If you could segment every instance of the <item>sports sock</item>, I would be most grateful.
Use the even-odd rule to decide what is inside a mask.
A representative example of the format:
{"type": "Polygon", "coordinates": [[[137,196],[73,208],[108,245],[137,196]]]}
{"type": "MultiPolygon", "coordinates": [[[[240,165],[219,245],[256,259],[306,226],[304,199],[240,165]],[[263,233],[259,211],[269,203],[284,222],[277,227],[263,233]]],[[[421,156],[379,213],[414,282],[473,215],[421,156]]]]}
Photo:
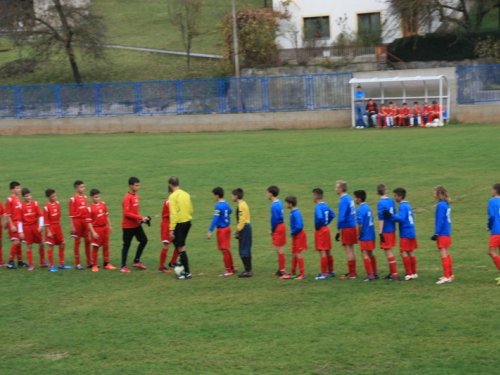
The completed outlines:
{"type": "Polygon", "coordinates": [[[48,253],[48,257],[49,265],[50,267],[54,266],[53,249],[50,249],[49,247],[48,253]]]}
{"type": "Polygon", "coordinates": [[[249,257],[243,257],[241,258],[244,265],[245,271],[248,272],[252,270],[251,262],[251,258],[249,257]]]}
{"type": "Polygon", "coordinates": [[[453,263],[451,255],[448,255],[449,263],[449,270],[450,276],[454,275],[453,270],[453,263]]]}
{"type": "Polygon", "coordinates": [[[22,247],[21,242],[17,247],[17,258],[18,262],[22,262],[23,260],[22,251],[22,247]]]}
{"type": "MultiPolygon", "coordinates": [[[[74,242],[74,249],[75,265],[79,265],[81,264],[79,251],[80,243],[80,238],[76,238],[74,242]]],[[[88,265],[88,262],[87,263],[88,265]]]]}
{"type": "Polygon", "coordinates": [[[33,255],[32,250],[27,250],[26,253],[29,266],[33,266],[34,265],[33,262],[33,255]]]}
{"type": "Polygon", "coordinates": [[[299,258],[301,259],[298,259],[299,271],[300,275],[304,275],[305,273],[304,259],[303,258],[299,258]]]}
{"type": "MultiPolygon", "coordinates": [[[[87,265],[93,264],[93,263],[92,262],[91,246],[91,242],[87,239],[85,239],[85,244],[84,242],[86,257],[87,265]]],[[[96,265],[98,264],[94,264],[95,266],[96,265]]]]}
{"type": "Polygon", "coordinates": [[[232,270],[234,267],[234,262],[231,251],[229,250],[225,251],[227,252],[230,260],[230,265],[232,270]]]}
{"type": "Polygon", "coordinates": [[[126,265],[127,258],[129,249],[129,247],[125,246],[122,249],[122,256],[121,267],[125,267],[126,265]]]}
{"type": "Polygon", "coordinates": [[[178,250],[177,248],[174,248],[174,253],[173,251],[172,257],[170,262],[171,264],[175,264],[177,261],[179,255],[178,250]]]}
{"type": "Polygon", "coordinates": [[[405,256],[402,258],[403,262],[406,272],[407,275],[411,275],[412,273],[412,269],[410,257],[406,256],[405,256]]]}
{"type": "Polygon", "coordinates": [[[500,270],[500,256],[496,255],[493,259],[493,261],[498,269],[500,270]]]}
{"type": "Polygon", "coordinates": [[[224,264],[227,272],[232,273],[232,259],[231,254],[229,250],[227,250],[222,252],[224,264]]]}
{"type": "Polygon", "coordinates": [[[348,261],[348,265],[349,273],[351,276],[356,276],[356,261],[354,260],[350,261],[348,261]]]}
{"type": "Polygon", "coordinates": [[[16,244],[12,244],[9,256],[9,262],[14,261],[15,258],[17,254],[17,246],[16,244]]]}
{"type": "Polygon", "coordinates": [[[103,260],[105,265],[107,265],[109,262],[109,258],[110,254],[109,249],[109,245],[103,245],[103,260]]]}
{"type": "Polygon", "coordinates": [[[162,248],[160,253],[159,270],[161,270],[165,267],[165,263],[167,258],[168,252],[168,250],[164,248],[162,248]]]}
{"type": "Polygon", "coordinates": [[[388,258],[390,271],[393,277],[396,278],[398,277],[397,267],[397,263],[395,257],[394,258],[393,256],[388,258]]]}
{"type": "Polygon", "coordinates": [[[450,263],[449,257],[447,257],[440,259],[442,260],[442,264],[444,277],[449,278],[450,278],[451,274],[450,273],[450,266],[449,261],[450,263]]]}
{"type": "Polygon", "coordinates": [[[297,266],[297,261],[298,259],[294,257],[292,259],[291,272],[292,274],[296,274],[297,266]]]}
{"type": "Polygon", "coordinates": [[[92,246],[92,260],[91,264],[94,264],[92,265],[97,266],[98,264],[98,253],[99,247],[95,246],[92,246]]]}
{"type": "Polygon", "coordinates": [[[363,259],[365,268],[367,275],[371,275],[373,273],[371,261],[368,257],[367,259],[363,259]]]}
{"type": "Polygon", "coordinates": [[[279,266],[279,270],[284,273],[286,270],[286,261],[285,254],[283,253],[279,253],[278,256],[279,266]]]}
{"type": "Polygon", "coordinates": [[[187,257],[186,251],[184,251],[179,254],[179,256],[180,260],[184,268],[185,273],[190,273],[188,259],[188,255],[187,257]]]}
{"type": "Polygon", "coordinates": [[[3,248],[0,244],[0,264],[4,264],[3,257],[3,248]]]}
{"type": "Polygon", "coordinates": [[[376,257],[372,255],[370,258],[372,270],[375,275],[379,274],[378,273],[378,270],[376,257]]]}
{"type": "Polygon", "coordinates": [[[45,262],[45,251],[43,247],[41,247],[40,246],[39,251],[40,264],[44,264],[45,262]]]}
{"type": "Polygon", "coordinates": [[[410,258],[411,264],[412,274],[417,274],[417,260],[415,256],[411,257],[410,258]]]}
{"type": "Polygon", "coordinates": [[[330,273],[334,272],[334,259],[333,255],[329,255],[328,257],[327,255],[327,260],[328,270],[330,273]]]}
{"type": "Polygon", "coordinates": [[[59,247],[59,265],[64,265],[65,263],[65,257],[64,248],[59,247]]]}
{"type": "Polygon", "coordinates": [[[321,272],[323,275],[327,275],[328,265],[328,258],[326,257],[321,257],[321,272]]]}

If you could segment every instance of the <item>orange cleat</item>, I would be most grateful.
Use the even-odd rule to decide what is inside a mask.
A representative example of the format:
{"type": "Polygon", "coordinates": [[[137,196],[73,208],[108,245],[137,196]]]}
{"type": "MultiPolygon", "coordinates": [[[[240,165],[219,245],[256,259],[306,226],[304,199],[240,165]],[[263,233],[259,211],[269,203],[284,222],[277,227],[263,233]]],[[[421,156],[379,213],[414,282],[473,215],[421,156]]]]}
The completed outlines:
{"type": "Polygon", "coordinates": [[[96,265],[92,267],[92,272],[98,272],[99,270],[98,266],[96,265]]]}
{"type": "Polygon", "coordinates": [[[118,269],[111,264],[109,262],[105,267],[104,265],[104,269],[111,270],[113,270],[118,269]]]}

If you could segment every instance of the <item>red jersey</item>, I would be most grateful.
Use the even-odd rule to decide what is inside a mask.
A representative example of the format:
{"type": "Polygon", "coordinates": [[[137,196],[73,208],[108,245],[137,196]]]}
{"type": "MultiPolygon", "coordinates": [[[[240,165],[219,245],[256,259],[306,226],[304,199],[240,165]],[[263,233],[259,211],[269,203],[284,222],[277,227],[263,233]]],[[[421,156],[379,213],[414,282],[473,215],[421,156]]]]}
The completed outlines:
{"type": "Polygon", "coordinates": [[[420,115],[421,113],[421,107],[419,106],[414,106],[412,109],[413,114],[416,115],[420,115]]]}
{"type": "Polygon", "coordinates": [[[131,194],[130,192],[125,195],[123,202],[123,213],[122,228],[135,228],[139,226],[141,221],[143,217],[139,213],[139,196],[136,194],[131,194]]]}
{"type": "Polygon", "coordinates": [[[69,206],[69,217],[74,218],[86,218],[88,213],[87,208],[87,197],[84,195],[80,196],[76,194],[70,199],[69,206]]]}
{"type": "Polygon", "coordinates": [[[389,109],[387,108],[381,108],[379,112],[379,115],[383,117],[386,116],[390,115],[389,114],[388,111],[389,113],[389,109]]]}
{"type": "Polygon", "coordinates": [[[395,111],[391,108],[387,108],[386,111],[387,116],[391,117],[395,115],[395,111]]]}
{"type": "Polygon", "coordinates": [[[424,116],[430,114],[432,111],[433,113],[433,108],[430,106],[424,106],[423,109],[423,114],[424,116]]]}
{"type": "MultiPolygon", "coordinates": [[[[437,104],[433,106],[432,109],[436,114],[440,114],[441,110],[440,104],[437,104]]],[[[443,111],[444,113],[444,110],[443,111]]]]}
{"type": "Polygon", "coordinates": [[[0,200],[0,216],[4,215],[5,211],[4,213],[4,208],[2,203],[0,200]]]}
{"type": "Polygon", "coordinates": [[[55,225],[59,225],[61,216],[60,205],[57,201],[53,203],[47,203],[44,207],[44,224],[47,226],[55,225]]]}
{"type": "Polygon", "coordinates": [[[400,113],[406,116],[409,116],[411,112],[410,108],[408,107],[406,108],[402,108],[401,110],[402,112],[400,113]]]}
{"type": "Polygon", "coordinates": [[[38,219],[43,216],[42,212],[40,207],[36,201],[32,200],[30,203],[22,202],[23,220],[23,225],[34,225],[38,224],[38,219]]]}
{"type": "Polygon", "coordinates": [[[170,218],[169,203],[169,199],[167,198],[163,206],[162,215],[162,221],[165,222],[170,222],[170,218]]]}
{"type": "Polygon", "coordinates": [[[104,202],[100,202],[97,204],[91,204],[87,209],[88,213],[86,221],[92,223],[92,227],[102,227],[106,226],[108,222],[107,217],[108,219],[108,211],[106,206],[104,202]]]}
{"type": "Polygon", "coordinates": [[[22,206],[20,198],[16,196],[12,195],[7,198],[4,216],[10,216],[12,220],[14,223],[23,221],[22,220],[22,206]]]}

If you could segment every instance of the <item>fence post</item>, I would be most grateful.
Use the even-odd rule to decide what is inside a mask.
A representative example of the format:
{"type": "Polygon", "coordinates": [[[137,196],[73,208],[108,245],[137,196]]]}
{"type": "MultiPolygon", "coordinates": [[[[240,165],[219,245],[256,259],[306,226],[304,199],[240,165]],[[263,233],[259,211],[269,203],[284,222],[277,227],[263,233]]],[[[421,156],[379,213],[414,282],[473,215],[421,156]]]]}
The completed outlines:
{"type": "Polygon", "coordinates": [[[138,116],[141,116],[142,112],[142,101],[141,88],[141,84],[139,83],[135,83],[134,86],[134,90],[135,104],[136,112],[138,116]]]}
{"type": "Polygon", "coordinates": [[[176,81],[175,84],[176,101],[177,113],[180,115],[184,114],[183,97],[183,85],[181,81],[176,81]]]}
{"type": "Polygon", "coordinates": [[[55,114],[57,118],[61,118],[62,116],[62,102],[61,87],[57,85],[53,85],[54,94],[55,104],[55,114]]]}
{"type": "Polygon", "coordinates": [[[227,102],[226,100],[227,96],[226,85],[226,81],[222,79],[218,79],[217,82],[218,87],[219,103],[219,110],[221,114],[225,114],[227,111],[227,102]]]}
{"type": "Polygon", "coordinates": [[[16,115],[18,119],[21,119],[23,114],[23,109],[22,98],[21,89],[19,86],[15,86],[14,91],[15,89],[15,95],[16,111],[16,115]]]}
{"type": "Polygon", "coordinates": [[[313,82],[313,78],[311,75],[307,75],[305,78],[306,83],[305,87],[306,95],[306,101],[307,109],[311,112],[314,108],[314,98],[313,87],[314,83],[313,82]]]}
{"type": "Polygon", "coordinates": [[[269,93],[269,81],[267,77],[263,77],[262,79],[261,77],[261,88],[262,102],[262,106],[264,110],[265,113],[268,113],[270,108],[269,93]]]}
{"type": "Polygon", "coordinates": [[[461,71],[461,67],[458,67],[456,71],[457,75],[457,87],[458,95],[457,99],[458,103],[461,103],[461,79],[460,75],[461,71]]]}
{"type": "Polygon", "coordinates": [[[101,117],[102,113],[102,109],[101,92],[101,86],[98,84],[94,84],[93,86],[94,90],[95,110],[96,114],[98,118],[101,117]]]}

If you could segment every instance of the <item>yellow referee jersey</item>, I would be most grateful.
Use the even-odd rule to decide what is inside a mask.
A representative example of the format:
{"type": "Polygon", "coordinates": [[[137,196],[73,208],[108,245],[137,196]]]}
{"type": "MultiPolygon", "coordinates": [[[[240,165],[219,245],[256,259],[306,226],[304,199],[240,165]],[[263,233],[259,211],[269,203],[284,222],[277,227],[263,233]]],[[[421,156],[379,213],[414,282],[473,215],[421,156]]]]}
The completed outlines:
{"type": "Polygon", "coordinates": [[[193,209],[190,195],[186,192],[180,189],[177,189],[171,194],[169,199],[170,203],[169,207],[170,215],[170,230],[174,230],[177,224],[187,222],[191,220],[192,218],[193,209]]]}
{"type": "Polygon", "coordinates": [[[245,225],[246,224],[250,223],[250,215],[248,206],[246,202],[242,201],[242,202],[238,203],[237,209],[238,213],[238,221],[237,230],[239,231],[243,230],[243,229],[245,225]]]}

